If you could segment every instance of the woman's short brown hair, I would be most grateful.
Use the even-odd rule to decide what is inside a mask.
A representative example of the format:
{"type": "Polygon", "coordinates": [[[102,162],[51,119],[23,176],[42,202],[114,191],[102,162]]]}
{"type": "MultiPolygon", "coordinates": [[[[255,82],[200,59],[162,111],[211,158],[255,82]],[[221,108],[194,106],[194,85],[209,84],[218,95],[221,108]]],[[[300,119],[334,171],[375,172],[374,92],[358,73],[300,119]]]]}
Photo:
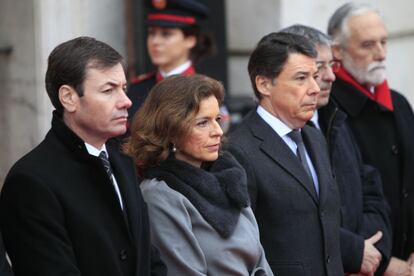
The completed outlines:
{"type": "Polygon", "coordinates": [[[160,82],[153,87],[149,95],[143,105],[135,115],[130,128],[131,135],[124,147],[125,152],[133,158],[138,169],[142,172],[147,168],[155,166],[166,159],[169,156],[173,143],[178,143],[187,137],[191,129],[195,117],[199,110],[201,101],[211,96],[215,96],[220,106],[224,96],[224,89],[222,84],[218,81],[203,75],[194,75],[190,76],[176,76],[170,77],[160,82]]]}

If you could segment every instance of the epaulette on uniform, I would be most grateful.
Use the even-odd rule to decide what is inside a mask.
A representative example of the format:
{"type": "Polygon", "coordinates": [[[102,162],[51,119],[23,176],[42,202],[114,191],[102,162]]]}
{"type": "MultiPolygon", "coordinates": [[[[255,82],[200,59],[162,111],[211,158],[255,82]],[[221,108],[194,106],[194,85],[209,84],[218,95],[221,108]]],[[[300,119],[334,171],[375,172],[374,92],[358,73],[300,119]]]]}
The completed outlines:
{"type": "Polygon", "coordinates": [[[133,84],[137,84],[142,82],[154,76],[156,72],[151,72],[143,74],[137,76],[132,79],[130,83],[133,84]]]}

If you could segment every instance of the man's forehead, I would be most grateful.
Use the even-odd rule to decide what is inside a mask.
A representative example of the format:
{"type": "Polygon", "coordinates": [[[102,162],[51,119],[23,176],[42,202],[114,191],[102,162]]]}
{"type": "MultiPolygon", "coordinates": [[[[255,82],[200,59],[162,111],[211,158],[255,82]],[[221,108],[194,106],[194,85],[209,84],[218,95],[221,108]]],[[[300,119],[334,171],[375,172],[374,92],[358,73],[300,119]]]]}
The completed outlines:
{"type": "Polygon", "coordinates": [[[87,66],[85,72],[85,79],[92,79],[97,77],[97,76],[101,77],[112,78],[120,79],[121,78],[125,78],[125,72],[123,67],[121,63],[119,63],[112,66],[105,67],[99,66],[87,66]]]}
{"type": "Polygon", "coordinates": [[[293,73],[298,72],[305,71],[305,72],[314,70],[316,67],[316,58],[310,57],[300,53],[293,53],[289,54],[288,58],[284,66],[282,71],[293,73]]]}
{"type": "Polygon", "coordinates": [[[333,56],[331,48],[329,45],[318,45],[316,46],[317,50],[317,57],[316,62],[318,63],[329,62],[333,60],[333,56]]]}
{"type": "Polygon", "coordinates": [[[375,12],[371,11],[365,13],[353,16],[348,19],[347,26],[350,32],[351,38],[362,40],[368,40],[382,38],[387,38],[387,30],[381,16],[375,12]]]}

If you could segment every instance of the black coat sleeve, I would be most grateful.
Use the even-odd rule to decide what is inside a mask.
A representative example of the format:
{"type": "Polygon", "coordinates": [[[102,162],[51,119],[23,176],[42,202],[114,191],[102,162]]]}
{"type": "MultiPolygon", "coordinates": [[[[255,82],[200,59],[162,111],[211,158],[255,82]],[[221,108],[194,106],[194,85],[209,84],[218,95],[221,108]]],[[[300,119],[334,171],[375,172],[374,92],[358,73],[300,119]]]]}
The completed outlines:
{"type": "Polygon", "coordinates": [[[373,235],[378,231],[382,231],[383,236],[382,236],[381,240],[376,243],[375,246],[382,254],[382,260],[380,266],[377,271],[384,271],[388,265],[391,256],[392,244],[392,234],[390,218],[390,208],[383,194],[381,178],[377,169],[369,165],[363,165],[362,171],[363,181],[363,192],[364,202],[363,206],[364,210],[363,223],[361,229],[361,234],[365,237],[369,237],[373,235]]]}
{"type": "Polygon", "coordinates": [[[11,271],[10,267],[6,258],[6,253],[4,247],[3,241],[0,232],[0,275],[3,276],[11,276],[13,275],[11,271]]]}
{"type": "Polygon", "coordinates": [[[27,174],[19,172],[20,173],[12,173],[7,177],[1,194],[0,203],[0,222],[6,248],[11,260],[15,274],[21,276],[59,275],[76,276],[80,276],[81,274],[77,267],[75,255],[70,240],[69,236],[65,228],[65,222],[63,214],[63,210],[52,190],[44,185],[41,180],[27,174]]]}

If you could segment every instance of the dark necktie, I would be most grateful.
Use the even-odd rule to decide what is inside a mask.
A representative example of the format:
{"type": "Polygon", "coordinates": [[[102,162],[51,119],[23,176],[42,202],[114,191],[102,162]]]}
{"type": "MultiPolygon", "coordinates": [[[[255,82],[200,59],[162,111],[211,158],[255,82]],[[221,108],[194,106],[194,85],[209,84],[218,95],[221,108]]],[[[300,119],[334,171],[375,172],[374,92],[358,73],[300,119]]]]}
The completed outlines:
{"type": "Polygon", "coordinates": [[[114,190],[114,191],[119,199],[120,203],[120,207],[121,207],[124,219],[125,222],[127,226],[129,225],[128,221],[128,217],[125,209],[122,203],[120,202],[122,201],[120,193],[119,195],[115,186],[115,183],[113,179],[113,174],[111,166],[106,153],[105,151],[101,151],[99,155],[99,157],[101,160],[106,172],[107,173],[114,190]]]}
{"type": "MultiPolygon", "coordinates": [[[[110,163],[108,159],[107,155],[105,151],[101,151],[99,155],[99,156],[107,174],[113,187],[115,192],[119,198],[120,202],[122,201],[121,200],[120,196],[117,191],[113,178],[113,174],[110,163]]],[[[121,208],[123,209],[122,204],[121,204],[121,208]]]]}
{"type": "Polygon", "coordinates": [[[297,147],[297,150],[296,154],[305,170],[309,177],[313,184],[313,180],[312,176],[311,171],[307,162],[306,155],[305,147],[303,141],[301,133],[298,129],[294,129],[287,135],[296,143],[297,147]]]}
{"type": "Polygon", "coordinates": [[[106,172],[108,175],[110,179],[112,184],[114,184],[113,182],[112,175],[112,171],[111,166],[106,153],[105,151],[101,151],[99,155],[99,157],[101,160],[106,172]]]}

